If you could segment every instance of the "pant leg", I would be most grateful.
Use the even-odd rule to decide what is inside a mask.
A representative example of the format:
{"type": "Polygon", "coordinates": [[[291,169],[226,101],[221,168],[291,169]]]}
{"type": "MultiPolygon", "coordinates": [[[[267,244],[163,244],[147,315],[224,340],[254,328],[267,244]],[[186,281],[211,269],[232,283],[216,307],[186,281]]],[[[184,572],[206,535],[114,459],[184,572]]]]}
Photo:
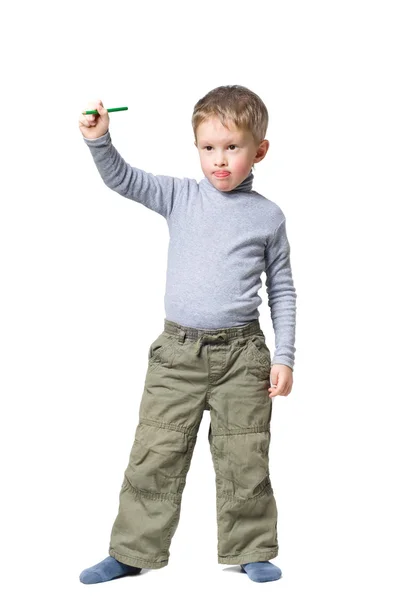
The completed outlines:
{"type": "Polygon", "coordinates": [[[119,511],[112,528],[109,549],[109,554],[120,561],[134,566],[154,569],[167,566],[170,554],[169,547],[179,521],[182,495],[205,405],[205,397],[207,389],[207,376],[204,361],[195,355],[193,343],[164,332],[150,345],[148,369],[139,411],[139,421],[119,497],[119,511]]]}
{"type": "Polygon", "coordinates": [[[211,421],[209,436],[209,441],[216,475],[218,540],[218,562],[222,564],[238,564],[268,560],[278,555],[277,524],[277,509],[270,479],[269,466],[270,425],[272,410],[272,401],[267,391],[270,386],[270,353],[266,345],[264,335],[260,333],[243,340],[231,340],[224,349],[207,347],[210,354],[210,376],[212,383],[209,401],[211,421]]]}

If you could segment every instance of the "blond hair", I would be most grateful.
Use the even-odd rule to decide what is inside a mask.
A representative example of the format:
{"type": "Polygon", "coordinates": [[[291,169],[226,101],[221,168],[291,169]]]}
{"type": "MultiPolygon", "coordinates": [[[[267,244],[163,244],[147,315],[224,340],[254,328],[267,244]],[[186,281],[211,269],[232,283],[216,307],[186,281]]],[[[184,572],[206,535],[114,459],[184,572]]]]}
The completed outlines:
{"type": "Polygon", "coordinates": [[[227,127],[227,120],[232,121],[238,129],[251,133],[258,147],[265,137],[268,125],[268,112],[265,105],[259,96],[244,86],[236,85],[218,86],[209,92],[195,104],[192,117],[192,124],[195,140],[197,143],[197,128],[206,119],[212,117],[218,117],[224,127],[227,127]]]}

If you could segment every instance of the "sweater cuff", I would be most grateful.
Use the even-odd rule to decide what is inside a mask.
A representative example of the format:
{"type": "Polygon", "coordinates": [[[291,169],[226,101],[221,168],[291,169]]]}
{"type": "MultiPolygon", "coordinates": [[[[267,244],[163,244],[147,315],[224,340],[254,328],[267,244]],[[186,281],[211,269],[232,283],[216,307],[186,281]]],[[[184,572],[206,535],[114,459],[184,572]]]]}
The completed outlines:
{"type": "Polygon", "coordinates": [[[294,369],[294,361],[292,361],[287,358],[283,358],[277,359],[278,358],[273,358],[273,359],[271,362],[271,366],[275,365],[273,364],[284,365],[290,367],[293,372],[294,369]]]}
{"type": "Polygon", "coordinates": [[[91,139],[83,137],[84,140],[87,145],[90,146],[98,147],[108,145],[111,140],[110,132],[108,129],[107,132],[103,135],[97,138],[91,139]]]}

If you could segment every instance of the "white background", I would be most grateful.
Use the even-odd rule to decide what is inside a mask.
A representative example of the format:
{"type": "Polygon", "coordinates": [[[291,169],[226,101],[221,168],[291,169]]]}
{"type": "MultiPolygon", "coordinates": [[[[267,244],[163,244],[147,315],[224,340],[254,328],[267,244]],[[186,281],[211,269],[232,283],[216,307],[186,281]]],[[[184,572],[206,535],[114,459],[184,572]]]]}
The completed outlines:
{"type": "MultiPolygon", "coordinates": [[[[1,246],[1,555],[3,597],[106,598],[207,596],[327,599],[377,595],[383,599],[395,598],[394,566],[396,529],[395,460],[395,322],[396,154],[395,27],[391,2],[316,1],[176,2],[114,2],[91,3],[21,2],[5,9],[1,26],[2,85],[0,242],[1,246]],[[128,105],[128,112],[110,114],[110,130],[115,147],[129,163],[153,173],[202,179],[190,121],[195,102],[216,86],[237,83],[256,91],[268,107],[270,152],[254,171],[254,189],[279,204],[286,216],[297,302],[296,359],[292,394],[274,399],[270,471],[279,511],[279,556],[273,561],[284,571],[282,580],[257,586],[236,567],[217,564],[214,474],[207,440],[209,413],[205,412],[183,498],[180,523],[172,542],[169,566],[134,577],[86,587],[79,580],[79,572],[107,557],[110,532],[118,507],[118,494],[136,426],[150,343],[162,332],[168,231],[164,217],[109,190],[103,183],[78,128],[78,116],[90,100],[100,98],[106,107],[128,105]]],[[[275,343],[264,286],[260,320],[273,354],[275,343]]]]}

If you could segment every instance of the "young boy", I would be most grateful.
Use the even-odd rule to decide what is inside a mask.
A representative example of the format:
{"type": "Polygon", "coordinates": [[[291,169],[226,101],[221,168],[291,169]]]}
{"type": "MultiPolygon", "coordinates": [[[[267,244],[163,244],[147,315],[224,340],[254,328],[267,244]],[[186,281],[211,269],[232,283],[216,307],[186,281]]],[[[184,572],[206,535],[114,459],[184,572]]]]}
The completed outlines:
{"type": "Polygon", "coordinates": [[[101,101],[89,103],[89,108],[98,110],[99,115],[80,115],[79,126],[104,183],[114,191],[159,213],[166,219],[170,234],[165,301],[164,330],[150,346],[147,371],[135,437],[119,495],[119,511],[112,529],[108,556],[101,562],[83,571],[80,576],[82,583],[96,583],[139,572],[144,568],[156,569],[168,565],[170,543],[179,521],[181,500],[203,412],[209,409],[211,423],[208,436],[216,477],[216,499],[219,563],[237,565],[254,581],[269,581],[281,578],[281,570],[269,561],[278,555],[277,510],[269,475],[270,424],[273,397],[289,395],[292,387],[295,347],[296,293],[292,277],[285,216],[276,204],[252,189],[254,164],[264,159],[270,144],[265,138],[268,122],[267,108],[259,97],[244,86],[218,86],[195,104],[192,121],[196,145],[205,178],[198,182],[193,179],[151,174],[127,164],[114,147],[109,132],[109,116],[101,101]],[[261,275],[264,270],[266,274],[266,286],[277,348],[272,360],[259,320],[261,275]]]}

